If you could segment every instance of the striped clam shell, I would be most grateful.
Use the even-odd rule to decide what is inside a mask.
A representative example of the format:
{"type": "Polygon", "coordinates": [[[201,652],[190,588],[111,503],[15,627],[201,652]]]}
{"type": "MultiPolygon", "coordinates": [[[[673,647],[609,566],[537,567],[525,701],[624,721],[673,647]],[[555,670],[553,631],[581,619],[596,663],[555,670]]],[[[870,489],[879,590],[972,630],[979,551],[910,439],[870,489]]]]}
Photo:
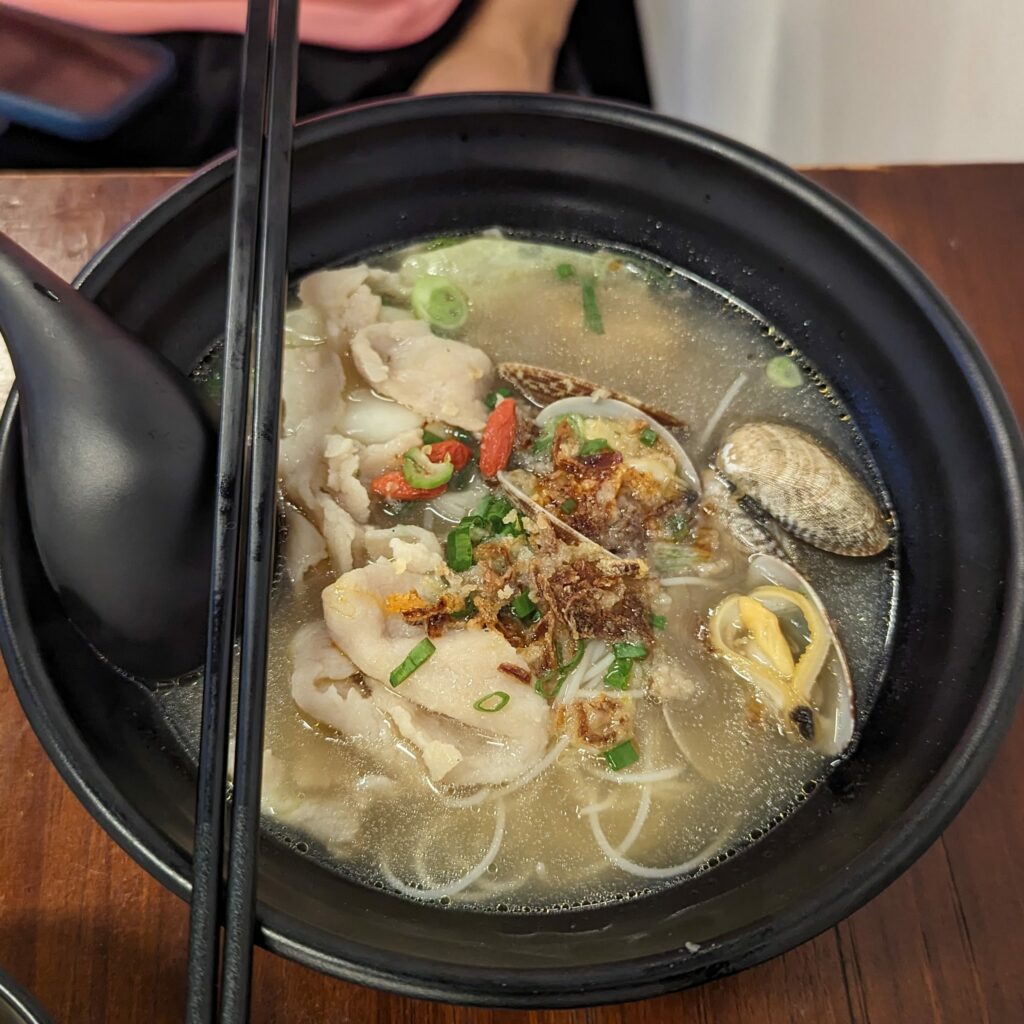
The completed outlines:
{"type": "Polygon", "coordinates": [[[788,425],[757,422],[737,427],[727,437],[716,455],[716,465],[741,495],[749,495],[790,534],[819,549],[846,556],[876,555],[888,547],[892,536],[874,497],[839,459],[808,434],[788,425]]]}
{"type": "Polygon", "coordinates": [[[545,368],[517,362],[505,362],[497,365],[496,370],[501,378],[514,386],[537,405],[545,406],[558,400],[573,397],[586,397],[596,394],[624,402],[637,408],[661,425],[675,429],[685,429],[686,422],[676,415],[643,402],[623,392],[596,384],[575,376],[545,368]]]}

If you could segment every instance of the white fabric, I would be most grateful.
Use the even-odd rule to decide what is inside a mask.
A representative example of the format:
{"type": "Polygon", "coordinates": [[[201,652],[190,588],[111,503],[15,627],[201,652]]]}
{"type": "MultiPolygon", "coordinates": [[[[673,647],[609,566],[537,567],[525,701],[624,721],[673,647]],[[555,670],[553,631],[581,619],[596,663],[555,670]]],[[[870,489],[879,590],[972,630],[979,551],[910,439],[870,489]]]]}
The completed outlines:
{"type": "Polygon", "coordinates": [[[1019,55],[1024,32],[1024,3],[1017,0],[637,0],[655,105],[667,113],[738,139],[792,163],[810,165],[1024,160],[1024,68],[1019,55]]]}

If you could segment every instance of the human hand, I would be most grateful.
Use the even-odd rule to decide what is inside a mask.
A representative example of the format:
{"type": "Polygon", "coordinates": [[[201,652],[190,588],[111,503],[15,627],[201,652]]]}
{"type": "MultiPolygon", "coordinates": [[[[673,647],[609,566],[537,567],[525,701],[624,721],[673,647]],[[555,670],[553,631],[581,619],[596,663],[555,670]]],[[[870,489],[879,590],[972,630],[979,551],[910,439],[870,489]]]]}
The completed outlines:
{"type": "Polygon", "coordinates": [[[435,59],[424,71],[409,91],[415,95],[460,92],[493,91],[547,92],[551,89],[555,59],[544,53],[533,53],[517,40],[499,41],[474,37],[459,40],[435,59]]]}

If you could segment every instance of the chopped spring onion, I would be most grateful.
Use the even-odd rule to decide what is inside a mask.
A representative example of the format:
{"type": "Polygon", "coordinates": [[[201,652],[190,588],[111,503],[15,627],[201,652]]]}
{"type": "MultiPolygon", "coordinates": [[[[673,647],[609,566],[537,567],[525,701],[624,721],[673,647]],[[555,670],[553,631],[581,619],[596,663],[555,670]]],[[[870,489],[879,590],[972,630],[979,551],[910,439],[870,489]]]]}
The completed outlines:
{"type": "Polygon", "coordinates": [[[560,690],[562,683],[557,670],[550,670],[549,672],[537,677],[534,686],[535,691],[548,700],[553,699],[560,690]]]}
{"type": "Polygon", "coordinates": [[[562,502],[559,507],[561,512],[565,514],[571,514],[576,511],[578,504],[577,499],[569,498],[562,502]]]}
{"type": "Polygon", "coordinates": [[[465,323],[469,310],[467,300],[461,290],[449,279],[443,276],[425,275],[418,278],[414,283],[411,295],[411,303],[414,314],[419,318],[442,330],[455,330],[465,323]]]}
{"type": "Polygon", "coordinates": [[[454,467],[449,457],[442,462],[433,464],[420,447],[407,450],[403,457],[402,475],[407,483],[411,486],[419,489],[430,490],[447,484],[453,475],[454,467]]]}
{"type": "Polygon", "coordinates": [[[510,389],[505,387],[501,387],[492,392],[488,393],[485,399],[485,403],[488,409],[493,410],[499,402],[504,398],[510,397],[512,393],[510,389]]]}
{"type": "Polygon", "coordinates": [[[446,438],[433,432],[425,429],[422,434],[422,441],[424,445],[439,443],[443,442],[446,438]]]}
{"type": "Polygon", "coordinates": [[[569,263],[561,263],[556,268],[556,273],[559,279],[565,280],[574,277],[576,272],[574,266],[569,263]]]}
{"type": "Polygon", "coordinates": [[[579,665],[582,660],[586,647],[586,641],[580,641],[579,645],[572,659],[560,668],[560,672],[567,676],[579,665]]]}
{"type": "Polygon", "coordinates": [[[494,496],[488,493],[481,498],[470,515],[463,518],[458,526],[469,526],[473,542],[477,543],[491,536],[520,536],[525,532],[518,512],[506,498],[494,496]]]}
{"type": "Polygon", "coordinates": [[[656,541],[649,544],[647,550],[647,560],[657,573],[662,575],[675,576],[682,575],[691,570],[697,560],[697,553],[692,546],[664,541],[656,541]]]}
{"type": "Polygon", "coordinates": [[[619,771],[639,761],[639,755],[634,744],[630,739],[603,753],[605,759],[611,769],[615,771],[619,771]]]}
{"type": "Polygon", "coordinates": [[[648,447],[653,447],[656,443],[658,439],[657,433],[649,427],[642,430],[639,436],[641,443],[648,447]]]}
{"type": "Polygon", "coordinates": [[[509,702],[511,698],[507,692],[501,691],[495,691],[481,698],[473,704],[474,709],[482,712],[493,713],[502,710],[509,702]]]}
{"type": "Polygon", "coordinates": [[[616,659],[635,660],[641,660],[646,658],[648,654],[647,648],[643,644],[623,642],[613,644],[613,651],[616,659]]]}
{"type": "Polygon", "coordinates": [[[568,421],[577,439],[582,442],[584,438],[583,425],[583,417],[578,414],[566,414],[552,418],[546,423],[542,432],[535,440],[531,450],[536,454],[541,454],[550,450],[558,425],[564,421],[568,421]]]}
{"type": "Polygon", "coordinates": [[[426,662],[435,652],[436,648],[429,638],[424,638],[415,646],[401,663],[390,673],[389,680],[392,687],[396,687],[402,683],[414,672],[426,662]]]}
{"type": "Polygon", "coordinates": [[[522,621],[529,619],[537,610],[537,606],[525,591],[521,591],[511,602],[510,607],[513,614],[522,621]]]}
{"type": "Polygon", "coordinates": [[[789,389],[799,387],[803,382],[803,377],[799,368],[789,356],[778,356],[771,359],[766,365],[765,372],[770,384],[778,388],[789,389]]]}
{"type": "Polygon", "coordinates": [[[665,630],[667,626],[667,617],[659,614],[652,614],[650,617],[650,623],[652,627],[657,630],[665,630]]]}
{"type": "Polygon", "coordinates": [[[559,663],[558,668],[550,671],[544,675],[537,678],[535,685],[535,690],[547,699],[552,699],[557,695],[566,679],[578,666],[581,662],[586,649],[587,642],[581,640],[571,661],[565,664],[561,664],[561,650],[556,641],[559,663]]]}
{"type": "Polygon", "coordinates": [[[596,334],[604,334],[603,319],[597,301],[594,280],[587,280],[582,283],[582,300],[584,319],[585,324],[588,330],[596,334]]]}
{"type": "Polygon", "coordinates": [[[603,681],[608,688],[619,690],[624,690],[628,688],[633,665],[633,660],[617,657],[605,674],[603,681]]]}
{"type": "Polygon", "coordinates": [[[459,572],[463,572],[471,568],[474,563],[473,548],[470,532],[470,527],[460,525],[449,532],[446,543],[446,561],[450,568],[459,572]]]}
{"type": "Polygon", "coordinates": [[[452,430],[452,436],[461,442],[468,445],[472,445],[477,443],[477,439],[470,433],[460,428],[456,428],[452,430]]]}
{"type": "Polygon", "coordinates": [[[671,537],[675,541],[684,541],[690,538],[691,534],[691,529],[690,522],[683,513],[674,513],[667,518],[666,525],[670,532],[671,537]]]}
{"type": "Polygon", "coordinates": [[[607,440],[603,438],[596,438],[584,442],[579,449],[579,457],[587,457],[595,455],[610,449],[610,446],[607,440]]]}
{"type": "Polygon", "coordinates": [[[470,595],[465,600],[462,608],[456,612],[449,613],[449,617],[454,620],[462,620],[470,618],[476,615],[477,611],[473,597],[470,595]]]}

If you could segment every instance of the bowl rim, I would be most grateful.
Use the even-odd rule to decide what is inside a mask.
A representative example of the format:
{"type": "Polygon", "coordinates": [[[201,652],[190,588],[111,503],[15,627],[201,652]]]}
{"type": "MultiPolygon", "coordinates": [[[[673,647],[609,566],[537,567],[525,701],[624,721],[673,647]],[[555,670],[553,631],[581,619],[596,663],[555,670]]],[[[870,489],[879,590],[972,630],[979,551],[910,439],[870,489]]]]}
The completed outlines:
{"type": "MultiPolygon", "coordinates": [[[[409,996],[477,1005],[513,1007],[574,1007],[648,998],[745,969],[799,945],[831,927],[870,900],[908,868],[944,830],[982,779],[1010,725],[1024,682],[1024,445],[1011,405],[983,351],[950,305],[906,254],[850,206],[779,161],[708,130],[623,103],[557,96],[487,93],[378,100],[322,114],[301,123],[296,129],[295,149],[396,120],[414,122],[440,115],[483,114],[532,115],[590,121],[640,131],[708,152],[730,162],[820,215],[887,273],[928,320],[959,366],[986,424],[1004,492],[1010,539],[1000,633],[992,665],[976,708],[942,770],[882,836],[853,859],[844,874],[816,888],[810,900],[748,927],[742,941],[727,937],[693,953],[667,952],[608,965],[513,970],[448,964],[423,958],[397,958],[338,938],[259,903],[257,910],[257,938],[266,948],[341,979],[409,996]]],[[[60,727],[60,713],[39,697],[32,670],[7,627],[7,598],[0,578],[0,646],[20,702],[46,752],[76,796],[115,841],[164,886],[187,901],[190,893],[189,862],[110,785],[83,743],[60,727]]],[[[143,242],[186,206],[232,176],[232,151],[204,165],[127,224],[93,255],[72,282],[92,294],[101,289],[117,268],[106,261],[121,247],[117,267],[143,242]]],[[[17,404],[15,387],[0,421],[0,450],[11,443],[17,404]]]]}

